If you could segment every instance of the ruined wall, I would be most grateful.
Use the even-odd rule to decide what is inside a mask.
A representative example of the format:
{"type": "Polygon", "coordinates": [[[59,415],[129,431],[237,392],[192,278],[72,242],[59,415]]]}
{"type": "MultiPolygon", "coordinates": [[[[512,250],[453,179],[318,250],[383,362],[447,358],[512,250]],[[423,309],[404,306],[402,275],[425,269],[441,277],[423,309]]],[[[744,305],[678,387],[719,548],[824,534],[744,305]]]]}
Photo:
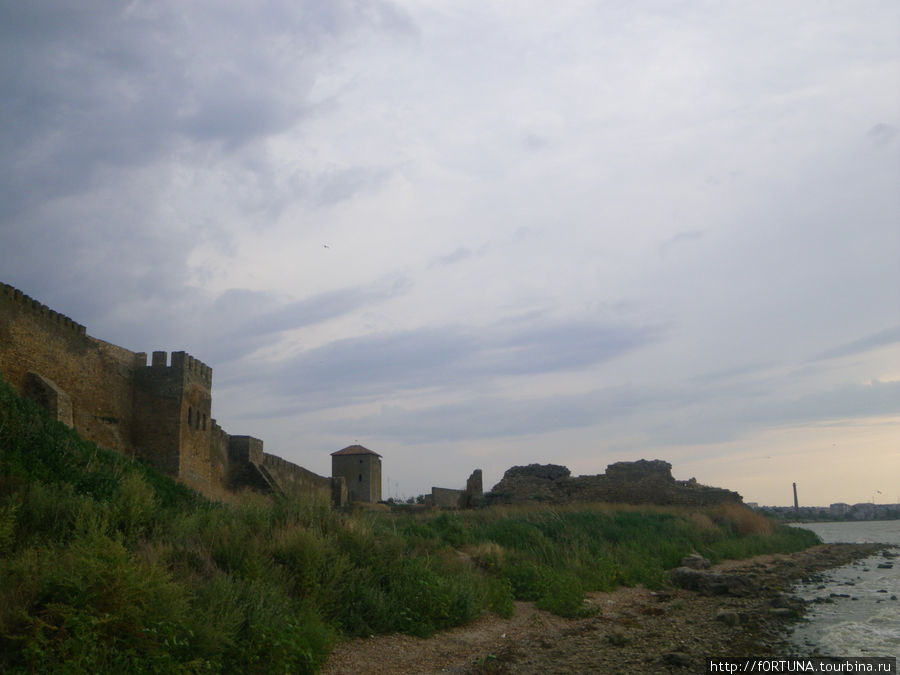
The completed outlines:
{"type": "Polygon", "coordinates": [[[553,503],[590,502],[700,506],[728,503],[739,503],[743,500],[738,493],[725,489],[701,485],[694,480],[678,481],[672,477],[670,464],[661,460],[639,460],[635,462],[621,462],[608,466],[605,474],[571,477],[568,468],[554,465],[531,465],[524,467],[512,467],[486,497],[489,503],[502,504],[531,502],[535,501],[553,503]]]}
{"type": "Polygon", "coordinates": [[[465,489],[456,489],[433,487],[430,495],[426,496],[426,506],[439,508],[462,509],[478,507],[484,504],[482,469],[475,469],[467,480],[465,489]]]}
{"type": "Polygon", "coordinates": [[[446,508],[455,509],[464,507],[465,495],[465,490],[434,487],[432,488],[429,505],[439,508],[446,508]]]}
{"type": "Polygon", "coordinates": [[[484,501],[483,484],[483,474],[481,469],[476,469],[469,477],[466,483],[464,507],[469,508],[477,507],[483,505],[484,501]]]}

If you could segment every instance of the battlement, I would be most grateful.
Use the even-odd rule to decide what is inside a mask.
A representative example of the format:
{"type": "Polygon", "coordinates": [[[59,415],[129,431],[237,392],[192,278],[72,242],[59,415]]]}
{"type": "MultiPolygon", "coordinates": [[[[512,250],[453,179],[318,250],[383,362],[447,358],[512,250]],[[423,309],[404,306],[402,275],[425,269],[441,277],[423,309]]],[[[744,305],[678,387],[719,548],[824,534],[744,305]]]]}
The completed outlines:
{"type": "Polygon", "coordinates": [[[211,386],[213,369],[207,365],[183,351],[172,352],[170,363],[167,351],[154,351],[149,366],[146,352],[140,352],[135,354],[135,366],[139,368],[147,368],[159,370],[168,368],[176,372],[183,372],[205,384],[211,386]]]}
{"type": "MultiPolygon", "coordinates": [[[[274,493],[312,495],[328,502],[332,495],[332,481],[275,456],[264,453],[262,440],[248,436],[230,436],[212,417],[212,368],[184,351],[172,351],[136,352],[88,335],[82,325],[40,303],[9,284],[0,282],[0,372],[17,392],[35,400],[56,419],[73,427],[84,438],[133,458],[140,457],[159,470],[216,499],[226,497],[230,492],[246,490],[274,493]]],[[[336,492],[339,504],[346,503],[346,484],[336,492]]]]}
{"type": "Polygon", "coordinates": [[[80,335],[86,335],[86,327],[74,321],[68,317],[53,310],[15,288],[7,284],[0,282],[0,298],[19,307],[23,310],[31,314],[57,326],[64,330],[80,335]]]}

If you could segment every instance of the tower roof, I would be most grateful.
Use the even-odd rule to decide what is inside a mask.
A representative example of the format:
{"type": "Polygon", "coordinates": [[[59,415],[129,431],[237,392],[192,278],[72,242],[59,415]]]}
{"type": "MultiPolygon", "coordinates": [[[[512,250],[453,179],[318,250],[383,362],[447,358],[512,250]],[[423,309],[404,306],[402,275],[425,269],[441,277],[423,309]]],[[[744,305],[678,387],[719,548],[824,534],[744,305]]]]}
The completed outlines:
{"type": "Polygon", "coordinates": [[[373,455],[381,458],[381,455],[360,445],[352,445],[335,452],[331,453],[331,456],[356,455],[373,455]]]}

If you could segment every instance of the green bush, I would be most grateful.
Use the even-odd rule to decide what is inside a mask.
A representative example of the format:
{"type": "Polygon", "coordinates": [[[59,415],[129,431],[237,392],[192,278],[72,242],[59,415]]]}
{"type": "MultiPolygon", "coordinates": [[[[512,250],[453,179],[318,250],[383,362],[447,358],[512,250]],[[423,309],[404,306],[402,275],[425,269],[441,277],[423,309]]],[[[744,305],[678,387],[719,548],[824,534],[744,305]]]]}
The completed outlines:
{"type": "Polygon", "coordinates": [[[500,576],[508,582],[515,598],[519,600],[535,601],[543,597],[549,589],[553,573],[550,568],[523,557],[517,557],[509,560],[500,570],[500,576]]]}
{"type": "Polygon", "coordinates": [[[585,589],[579,577],[575,573],[563,571],[552,576],[545,591],[536,603],[538,607],[558,615],[568,617],[577,617],[585,614],[585,607],[584,603],[585,589]]]}
{"type": "Polygon", "coordinates": [[[72,670],[87,672],[107,672],[116,668],[135,668],[143,664],[168,667],[186,661],[189,647],[184,628],[188,607],[185,590],[171,580],[164,570],[156,566],[143,564],[128,553],[120,543],[95,532],[76,539],[63,548],[43,547],[28,549],[0,564],[0,604],[6,608],[0,616],[0,636],[11,665],[44,672],[52,670],[65,662],[72,670]]]}

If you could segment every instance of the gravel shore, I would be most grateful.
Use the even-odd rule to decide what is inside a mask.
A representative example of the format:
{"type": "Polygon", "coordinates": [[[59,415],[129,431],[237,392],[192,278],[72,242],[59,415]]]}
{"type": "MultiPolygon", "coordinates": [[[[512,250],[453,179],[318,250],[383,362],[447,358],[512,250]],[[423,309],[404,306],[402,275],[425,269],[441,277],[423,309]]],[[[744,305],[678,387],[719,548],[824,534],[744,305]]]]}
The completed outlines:
{"type": "Polygon", "coordinates": [[[790,651],[784,638],[789,624],[801,618],[806,608],[802,600],[789,595],[791,583],[818,572],[875,554],[886,547],[873,544],[823,544],[792,555],[763,556],[742,561],[728,561],[709,570],[682,570],[672,576],[683,588],[657,593],[641,588],[623,588],[611,593],[592,593],[587,600],[595,610],[589,619],[564,619],[536,609],[531,603],[518,603],[510,620],[487,614],[468,625],[442,632],[429,639],[392,635],[352,640],[338,646],[322,672],[328,675],[367,673],[375,674],[474,673],[705,673],[705,658],[712,656],[786,656],[790,651]]]}

